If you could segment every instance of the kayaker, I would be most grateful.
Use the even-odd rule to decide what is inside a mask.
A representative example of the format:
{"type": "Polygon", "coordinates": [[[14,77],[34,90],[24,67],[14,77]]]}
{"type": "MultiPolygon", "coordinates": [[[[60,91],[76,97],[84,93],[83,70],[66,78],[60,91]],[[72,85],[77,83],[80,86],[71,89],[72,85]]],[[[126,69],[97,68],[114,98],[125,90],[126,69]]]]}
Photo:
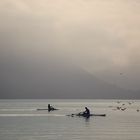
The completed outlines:
{"type": "Polygon", "coordinates": [[[55,110],[54,109],[49,103],[48,106],[48,111],[50,112],[51,110],[55,110]]]}
{"type": "Polygon", "coordinates": [[[85,108],[85,112],[84,110],[83,115],[89,117],[90,115],[90,111],[86,106],[85,108]]]}

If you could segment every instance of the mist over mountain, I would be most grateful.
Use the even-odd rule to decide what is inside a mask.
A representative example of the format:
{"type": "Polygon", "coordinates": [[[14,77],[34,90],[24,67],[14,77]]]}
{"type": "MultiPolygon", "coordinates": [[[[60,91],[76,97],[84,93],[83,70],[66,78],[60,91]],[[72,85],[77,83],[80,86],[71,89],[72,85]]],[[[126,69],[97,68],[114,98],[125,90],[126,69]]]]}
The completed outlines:
{"type": "MultiPolygon", "coordinates": [[[[64,58],[63,61],[59,59],[55,58],[53,61],[52,59],[50,64],[49,61],[45,63],[41,64],[40,62],[34,61],[29,61],[25,63],[23,60],[18,59],[14,60],[10,59],[6,62],[4,62],[5,66],[3,70],[3,76],[2,74],[3,79],[1,91],[0,98],[5,98],[12,99],[17,98],[24,99],[22,98],[29,99],[39,99],[39,98],[43,99],[47,99],[51,98],[58,99],[66,98],[79,99],[83,98],[84,99],[92,99],[90,98],[97,99],[130,99],[139,98],[139,96],[136,92],[122,89],[114,85],[109,84],[100,80],[94,76],[85,71],[81,68],[70,63],[70,61],[65,62],[64,58]]],[[[47,58],[49,59],[47,60],[51,59],[53,58],[47,58]]]]}
{"type": "Polygon", "coordinates": [[[140,92],[140,46],[140,29],[140,1],[136,0],[89,0],[57,0],[53,1],[49,0],[4,0],[0,2],[0,84],[0,98],[101,98],[117,98],[124,99],[131,98],[140,99],[139,90],[140,92]]]}

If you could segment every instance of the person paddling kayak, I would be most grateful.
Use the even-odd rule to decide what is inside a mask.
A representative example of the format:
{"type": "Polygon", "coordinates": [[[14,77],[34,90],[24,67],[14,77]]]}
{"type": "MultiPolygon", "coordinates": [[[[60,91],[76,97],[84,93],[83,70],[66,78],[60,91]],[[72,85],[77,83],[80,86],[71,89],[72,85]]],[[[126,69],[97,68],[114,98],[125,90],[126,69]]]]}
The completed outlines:
{"type": "Polygon", "coordinates": [[[53,108],[49,103],[48,105],[48,110],[49,112],[53,110],[55,110],[55,108],[53,108]]]}
{"type": "Polygon", "coordinates": [[[83,112],[83,116],[88,117],[90,116],[90,110],[86,107],[85,106],[85,111],[83,112]]]}

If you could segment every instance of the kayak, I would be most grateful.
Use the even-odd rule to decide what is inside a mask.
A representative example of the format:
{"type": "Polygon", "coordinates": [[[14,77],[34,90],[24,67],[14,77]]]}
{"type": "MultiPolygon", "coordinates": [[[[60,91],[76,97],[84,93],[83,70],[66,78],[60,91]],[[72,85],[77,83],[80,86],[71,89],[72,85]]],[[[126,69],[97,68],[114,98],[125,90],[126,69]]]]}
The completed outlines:
{"type": "Polygon", "coordinates": [[[87,115],[79,113],[77,114],[71,114],[66,116],[68,116],[75,117],[73,116],[85,117],[89,117],[94,116],[92,117],[96,116],[105,117],[107,115],[105,114],[93,114],[87,115]]]}
{"type": "Polygon", "coordinates": [[[47,109],[35,109],[38,111],[45,110],[49,110],[47,109]]]}
{"type": "MultiPolygon", "coordinates": [[[[37,109],[37,111],[47,110],[49,109],[44,109],[46,108],[42,109],[44,108],[40,109],[37,109]]],[[[56,109],[54,108],[49,111],[59,110],[60,109],[56,109]]]]}

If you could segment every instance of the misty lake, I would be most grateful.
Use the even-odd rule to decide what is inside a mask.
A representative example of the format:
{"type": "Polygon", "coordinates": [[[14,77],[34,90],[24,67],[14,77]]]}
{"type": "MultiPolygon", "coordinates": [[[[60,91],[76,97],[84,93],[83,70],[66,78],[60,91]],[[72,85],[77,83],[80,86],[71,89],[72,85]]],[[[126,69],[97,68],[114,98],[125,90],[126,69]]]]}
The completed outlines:
{"type": "Polygon", "coordinates": [[[78,100],[0,100],[0,139],[3,140],[140,140],[140,101],[138,100],[78,100]],[[91,112],[96,114],[105,113],[107,117],[91,117],[87,119],[83,117],[71,117],[66,115],[83,111],[85,106],[89,108],[91,112]],[[46,108],[49,103],[60,110],[49,112],[47,110],[43,110],[37,111],[38,108],[46,108]]]}

